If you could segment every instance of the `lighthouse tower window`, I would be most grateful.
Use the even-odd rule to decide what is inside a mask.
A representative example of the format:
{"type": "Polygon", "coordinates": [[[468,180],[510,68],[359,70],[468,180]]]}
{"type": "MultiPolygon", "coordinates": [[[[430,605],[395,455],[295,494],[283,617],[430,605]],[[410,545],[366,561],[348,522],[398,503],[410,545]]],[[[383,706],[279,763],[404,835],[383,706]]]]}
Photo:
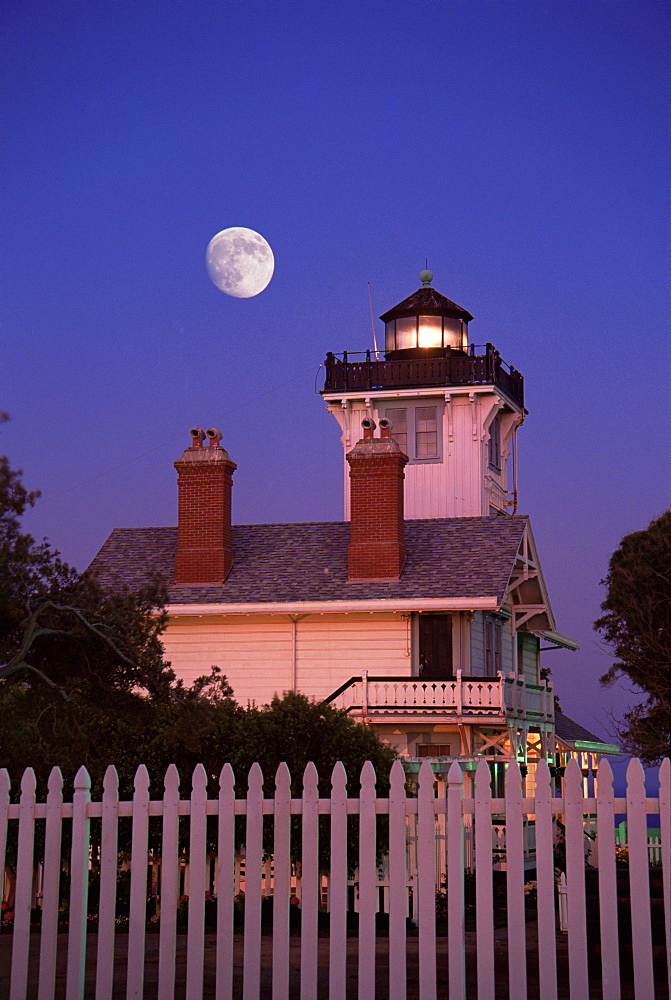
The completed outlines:
{"type": "Polygon", "coordinates": [[[385,417],[390,420],[392,425],[391,436],[408,456],[410,463],[433,462],[440,461],[442,457],[441,426],[439,405],[409,404],[403,407],[387,407],[384,411],[385,417]]]}
{"type": "Polygon", "coordinates": [[[488,458],[490,468],[498,472],[501,472],[501,421],[498,414],[494,419],[491,425],[488,447],[488,458]]]}

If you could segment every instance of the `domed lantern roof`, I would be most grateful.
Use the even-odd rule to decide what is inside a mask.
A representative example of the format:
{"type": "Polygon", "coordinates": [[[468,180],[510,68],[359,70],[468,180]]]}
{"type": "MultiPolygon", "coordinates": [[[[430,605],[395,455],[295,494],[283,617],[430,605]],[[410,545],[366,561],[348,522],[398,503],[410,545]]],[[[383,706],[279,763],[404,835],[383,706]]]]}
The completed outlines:
{"type": "Polygon", "coordinates": [[[429,271],[421,271],[422,287],[379,317],[385,324],[385,353],[388,358],[413,356],[418,357],[442,355],[451,350],[465,351],[468,345],[467,333],[468,322],[474,318],[469,312],[435,290],[431,285],[433,274],[429,271]]]}

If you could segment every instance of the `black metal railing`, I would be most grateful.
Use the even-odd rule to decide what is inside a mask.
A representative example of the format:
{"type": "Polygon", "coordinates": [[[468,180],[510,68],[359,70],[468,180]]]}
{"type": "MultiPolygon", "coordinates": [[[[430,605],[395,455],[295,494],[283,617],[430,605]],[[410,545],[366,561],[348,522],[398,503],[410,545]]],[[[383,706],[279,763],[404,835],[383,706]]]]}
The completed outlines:
{"type": "Polygon", "coordinates": [[[339,356],[329,351],[325,361],[326,376],[323,393],[349,391],[366,391],[371,390],[494,384],[520,406],[524,406],[523,376],[515,369],[504,362],[493,344],[483,345],[472,345],[468,354],[460,351],[450,351],[441,357],[390,359],[378,358],[370,351],[354,354],[346,352],[339,356]],[[483,347],[485,353],[476,353],[476,349],[483,347]]]}

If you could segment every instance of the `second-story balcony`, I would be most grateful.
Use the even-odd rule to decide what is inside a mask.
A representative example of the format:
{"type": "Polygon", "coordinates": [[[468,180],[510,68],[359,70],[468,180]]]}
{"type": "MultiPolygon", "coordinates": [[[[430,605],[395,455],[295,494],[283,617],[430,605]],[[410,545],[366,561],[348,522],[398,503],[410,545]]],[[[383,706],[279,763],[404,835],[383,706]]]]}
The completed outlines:
{"type": "Polygon", "coordinates": [[[360,676],[352,677],[326,700],[336,708],[346,710],[357,720],[374,722],[414,722],[430,718],[434,721],[485,721],[501,723],[511,719],[528,722],[552,722],[554,718],[554,698],[551,684],[535,684],[500,673],[495,677],[468,677],[458,671],[453,679],[431,679],[418,677],[370,676],[365,672],[360,676]]]}
{"type": "Polygon", "coordinates": [[[374,390],[460,386],[492,384],[501,390],[522,409],[524,405],[524,393],[523,376],[515,369],[504,362],[492,344],[478,346],[472,344],[468,352],[449,348],[412,352],[419,356],[397,358],[376,356],[374,352],[333,354],[329,351],[325,361],[326,377],[322,393],[363,392],[374,390]]]}

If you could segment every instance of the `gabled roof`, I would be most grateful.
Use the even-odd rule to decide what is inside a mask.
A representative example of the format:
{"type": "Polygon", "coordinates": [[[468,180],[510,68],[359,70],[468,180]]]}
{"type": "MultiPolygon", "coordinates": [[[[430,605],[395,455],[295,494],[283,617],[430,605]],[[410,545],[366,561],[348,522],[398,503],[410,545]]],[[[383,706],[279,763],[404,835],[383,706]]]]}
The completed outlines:
{"type": "MultiPolygon", "coordinates": [[[[306,602],[330,602],[395,601],[400,606],[420,599],[459,602],[459,607],[499,607],[503,601],[529,520],[525,516],[475,517],[405,521],[406,564],[399,582],[347,582],[348,522],[247,525],[233,526],[234,566],[224,584],[169,585],[170,605],[249,605],[306,602]]],[[[176,527],[115,529],[89,567],[105,586],[139,588],[157,574],[169,583],[174,577],[174,559],[177,543],[176,527]]]]}
{"type": "Polygon", "coordinates": [[[622,753],[620,748],[613,744],[609,744],[577,723],[558,709],[555,709],[555,733],[558,739],[572,750],[582,749],[605,753],[616,754],[622,753]]]}

